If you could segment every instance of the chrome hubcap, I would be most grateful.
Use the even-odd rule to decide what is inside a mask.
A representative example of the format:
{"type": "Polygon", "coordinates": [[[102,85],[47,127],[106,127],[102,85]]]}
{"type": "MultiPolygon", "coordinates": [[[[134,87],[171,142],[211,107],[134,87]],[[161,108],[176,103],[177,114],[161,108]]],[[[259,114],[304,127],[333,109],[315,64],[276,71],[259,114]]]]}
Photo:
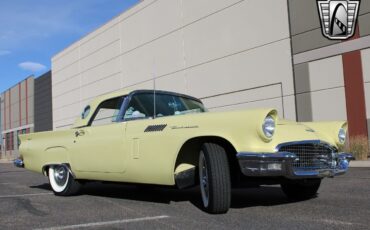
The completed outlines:
{"type": "Polygon", "coordinates": [[[201,151],[199,162],[199,168],[200,184],[202,199],[203,203],[205,207],[208,207],[209,199],[209,186],[208,179],[207,166],[204,154],[201,151]]]}
{"type": "Polygon", "coordinates": [[[55,166],[54,172],[54,176],[53,174],[56,183],[60,186],[66,185],[65,184],[67,180],[68,174],[68,173],[67,169],[63,166],[57,166],[56,168],[55,166]]]}

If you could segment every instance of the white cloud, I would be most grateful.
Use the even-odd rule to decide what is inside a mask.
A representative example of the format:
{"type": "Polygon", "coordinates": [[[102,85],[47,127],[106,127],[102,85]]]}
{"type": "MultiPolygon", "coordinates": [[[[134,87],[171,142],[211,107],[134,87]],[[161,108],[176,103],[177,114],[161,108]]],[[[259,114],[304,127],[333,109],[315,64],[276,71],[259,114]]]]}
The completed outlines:
{"type": "Polygon", "coordinates": [[[31,62],[24,62],[17,65],[19,66],[19,67],[25,70],[35,72],[39,72],[45,70],[46,70],[47,67],[39,63],[31,62]]]}
{"type": "Polygon", "coordinates": [[[0,56],[3,56],[11,54],[11,52],[7,50],[0,50],[0,56]]]}

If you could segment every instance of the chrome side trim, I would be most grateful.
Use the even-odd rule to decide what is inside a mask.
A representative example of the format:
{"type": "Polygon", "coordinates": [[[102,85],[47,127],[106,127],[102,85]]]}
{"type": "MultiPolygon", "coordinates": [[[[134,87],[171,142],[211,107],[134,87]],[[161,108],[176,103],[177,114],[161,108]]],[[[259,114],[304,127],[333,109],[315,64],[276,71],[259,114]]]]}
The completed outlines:
{"type": "Polygon", "coordinates": [[[242,152],[237,154],[237,158],[242,159],[242,158],[246,158],[250,160],[261,160],[266,159],[264,160],[282,159],[290,159],[290,158],[294,159],[297,157],[294,153],[286,152],[268,153],[260,153],[246,152],[242,152]]]}
{"type": "Polygon", "coordinates": [[[352,154],[348,153],[339,153],[338,156],[340,158],[350,160],[355,160],[355,158],[352,154]]]}

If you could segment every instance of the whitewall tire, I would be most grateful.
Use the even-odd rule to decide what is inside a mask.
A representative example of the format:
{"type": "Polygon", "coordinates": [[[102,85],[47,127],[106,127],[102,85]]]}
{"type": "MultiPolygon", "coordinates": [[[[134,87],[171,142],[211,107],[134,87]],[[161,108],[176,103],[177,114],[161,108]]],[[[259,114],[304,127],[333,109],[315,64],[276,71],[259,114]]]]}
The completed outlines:
{"type": "Polygon", "coordinates": [[[68,167],[65,165],[53,165],[55,166],[50,166],[48,171],[49,181],[52,189],[55,195],[66,196],[68,196],[73,195],[78,193],[81,187],[80,183],[74,179],[70,172],[68,167]]]}

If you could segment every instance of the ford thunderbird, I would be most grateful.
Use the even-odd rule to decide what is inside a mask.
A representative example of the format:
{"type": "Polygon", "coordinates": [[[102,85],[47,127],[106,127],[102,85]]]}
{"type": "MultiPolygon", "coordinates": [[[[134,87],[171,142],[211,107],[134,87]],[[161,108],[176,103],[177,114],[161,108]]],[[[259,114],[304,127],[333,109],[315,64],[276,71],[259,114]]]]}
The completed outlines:
{"type": "Polygon", "coordinates": [[[84,183],[90,181],[103,181],[172,186],[181,189],[199,185],[200,196],[205,211],[212,213],[224,213],[228,211],[231,201],[231,188],[253,186],[278,184],[290,199],[306,199],[316,196],[323,178],[340,175],[348,171],[349,161],[353,158],[351,154],[339,152],[346,140],[347,123],[343,121],[323,122],[296,122],[280,119],[275,109],[256,109],[226,112],[208,112],[200,100],[191,96],[165,91],[142,90],[130,91],[125,90],[112,93],[98,97],[83,109],[81,115],[70,129],[20,135],[20,157],[14,161],[16,166],[47,175],[54,195],[67,196],[78,193],[84,183]]]}

